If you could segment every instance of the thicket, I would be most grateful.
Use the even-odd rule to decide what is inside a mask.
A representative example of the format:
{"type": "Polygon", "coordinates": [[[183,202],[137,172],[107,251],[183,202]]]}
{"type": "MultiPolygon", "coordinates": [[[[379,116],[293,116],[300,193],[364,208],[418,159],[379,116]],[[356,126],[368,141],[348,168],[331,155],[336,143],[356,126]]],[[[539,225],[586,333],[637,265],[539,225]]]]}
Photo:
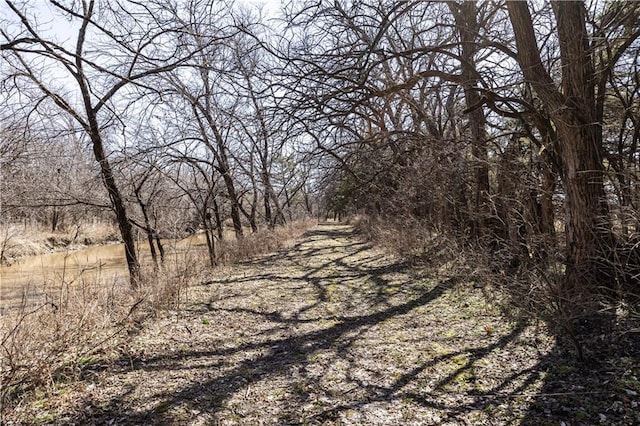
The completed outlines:
{"type": "MultiPolygon", "coordinates": [[[[505,309],[515,315],[547,320],[561,337],[572,342],[580,359],[584,357],[584,341],[594,335],[618,336],[637,333],[640,275],[638,155],[640,96],[640,8],[636,2],[537,2],[466,2],[340,3],[307,8],[295,21],[322,42],[320,46],[302,47],[300,62],[318,95],[309,109],[324,112],[313,121],[316,128],[323,128],[326,136],[316,143],[333,158],[336,168],[325,180],[324,204],[337,215],[357,215],[362,229],[410,258],[429,262],[442,246],[452,257],[465,258],[479,283],[490,283],[495,295],[505,295],[505,309]]],[[[599,343],[590,349],[606,349],[607,343],[599,343]]]]}

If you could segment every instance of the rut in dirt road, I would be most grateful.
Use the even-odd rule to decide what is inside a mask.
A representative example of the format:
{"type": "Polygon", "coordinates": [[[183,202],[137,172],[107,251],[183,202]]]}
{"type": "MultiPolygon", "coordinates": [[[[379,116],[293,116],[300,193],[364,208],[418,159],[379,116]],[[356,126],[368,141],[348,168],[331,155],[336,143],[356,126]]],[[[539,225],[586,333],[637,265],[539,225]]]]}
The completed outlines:
{"type": "Polygon", "coordinates": [[[522,415],[527,408],[521,397],[513,407],[509,395],[538,387],[541,381],[534,368],[548,342],[543,343],[528,328],[508,323],[488,307],[479,293],[456,276],[447,276],[446,269],[423,271],[419,277],[411,268],[360,239],[349,226],[330,223],[317,226],[295,246],[281,252],[230,268],[226,273],[190,290],[182,309],[170,317],[150,323],[126,348],[126,356],[95,378],[81,398],[83,410],[68,414],[66,421],[121,424],[484,424],[507,412],[510,417],[522,415]],[[503,395],[489,412],[486,394],[503,395]]]}

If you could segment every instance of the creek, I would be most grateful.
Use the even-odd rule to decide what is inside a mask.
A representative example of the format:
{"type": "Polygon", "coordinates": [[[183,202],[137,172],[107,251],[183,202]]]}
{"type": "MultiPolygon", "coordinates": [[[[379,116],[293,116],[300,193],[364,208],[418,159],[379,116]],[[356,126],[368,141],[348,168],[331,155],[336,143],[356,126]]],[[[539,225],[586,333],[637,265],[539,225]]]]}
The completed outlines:
{"type": "MultiPolygon", "coordinates": [[[[31,301],[54,296],[66,286],[73,285],[93,286],[98,285],[119,285],[128,281],[128,273],[123,244],[110,244],[90,247],[73,251],[63,251],[26,257],[17,260],[10,266],[0,266],[0,309],[19,305],[25,297],[31,301]]],[[[162,240],[165,251],[165,262],[175,262],[182,256],[195,251],[200,252],[206,250],[206,242],[204,234],[195,234],[181,240],[162,240]]],[[[138,246],[138,257],[142,265],[151,266],[152,262],[148,244],[141,242],[138,246]]]]}

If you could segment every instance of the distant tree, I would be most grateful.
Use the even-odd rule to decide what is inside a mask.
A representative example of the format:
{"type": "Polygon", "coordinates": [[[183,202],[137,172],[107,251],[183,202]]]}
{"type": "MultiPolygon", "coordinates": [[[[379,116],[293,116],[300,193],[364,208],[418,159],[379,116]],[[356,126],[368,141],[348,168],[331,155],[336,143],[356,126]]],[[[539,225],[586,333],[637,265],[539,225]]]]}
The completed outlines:
{"type": "Polygon", "coordinates": [[[187,198],[195,210],[197,217],[197,224],[204,232],[206,240],[210,264],[214,267],[217,263],[216,239],[222,240],[224,236],[220,210],[216,199],[219,195],[218,187],[220,178],[215,172],[215,162],[213,158],[205,159],[188,155],[188,145],[184,151],[172,149],[170,155],[173,159],[174,171],[169,171],[168,176],[182,191],[182,196],[187,198]]]}
{"type": "Polygon", "coordinates": [[[0,199],[3,209],[3,219],[9,222],[19,222],[28,217],[35,219],[37,225],[48,226],[51,231],[65,230],[70,226],[81,226],[88,211],[96,218],[102,217],[104,212],[109,209],[109,202],[99,176],[95,171],[94,160],[84,148],[85,142],[75,129],[60,129],[55,131],[33,128],[25,128],[19,117],[3,117],[5,126],[0,137],[0,146],[7,146],[0,158],[1,186],[0,199]]]}
{"type": "Polygon", "coordinates": [[[222,179],[231,207],[231,217],[236,237],[241,238],[243,234],[240,206],[240,195],[233,174],[232,131],[233,112],[237,108],[238,101],[230,90],[225,78],[226,73],[233,73],[233,63],[227,44],[239,31],[237,26],[228,14],[229,8],[223,4],[211,4],[206,13],[201,13],[201,4],[193,0],[191,7],[181,8],[185,14],[176,14],[175,20],[189,30],[179,39],[184,49],[192,52],[188,66],[163,75],[162,82],[158,84],[163,101],[178,105],[183,112],[182,119],[189,123],[183,128],[186,133],[180,136],[200,144],[199,150],[205,151],[215,159],[215,171],[222,179]]]}
{"type": "MultiPolygon", "coordinates": [[[[248,175],[253,187],[254,198],[258,195],[257,183],[262,184],[262,196],[265,220],[270,227],[280,224],[284,224],[285,220],[280,200],[273,185],[272,178],[273,159],[281,152],[286,142],[283,120],[277,115],[276,96],[272,91],[273,85],[271,81],[274,75],[269,75],[269,63],[265,53],[259,45],[252,43],[250,38],[239,34],[231,48],[235,65],[236,95],[241,101],[242,108],[237,109],[235,122],[238,129],[238,139],[249,156],[239,163],[248,175]],[[246,170],[248,166],[252,170],[246,170]]],[[[256,215],[252,207],[252,213],[249,217],[256,215]]]]}

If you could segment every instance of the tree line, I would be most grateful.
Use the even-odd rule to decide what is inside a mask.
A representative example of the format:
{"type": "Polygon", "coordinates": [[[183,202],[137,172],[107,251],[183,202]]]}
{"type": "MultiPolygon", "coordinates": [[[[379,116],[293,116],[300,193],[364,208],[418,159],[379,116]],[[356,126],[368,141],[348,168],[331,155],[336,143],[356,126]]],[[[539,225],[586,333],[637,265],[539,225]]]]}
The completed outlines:
{"type": "Polygon", "coordinates": [[[640,255],[638,248],[638,186],[640,6],[635,2],[559,1],[536,3],[513,1],[355,2],[309,2],[290,18],[300,33],[282,54],[302,70],[299,110],[304,111],[307,129],[323,136],[313,139],[336,165],[327,184],[326,205],[336,211],[360,212],[394,221],[400,230],[409,222],[484,251],[498,276],[506,276],[507,291],[518,280],[526,280],[527,288],[516,293],[521,302],[542,305],[533,309],[551,314],[572,335],[583,319],[603,310],[602,299],[630,302],[637,313],[640,255]]]}
{"type": "MultiPolygon", "coordinates": [[[[64,139],[65,150],[75,145],[82,163],[98,175],[107,193],[88,202],[70,189],[57,200],[73,199],[84,205],[107,205],[116,216],[125,245],[133,282],[139,268],[133,247],[132,226],[147,231],[150,241],[170,215],[159,211],[183,204],[210,236],[212,246],[227,219],[238,237],[263,223],[273,226],[291,219],[298,212],[312,212],[315,198],[321,200],[325,212],[367,214],[400,225],[408,222],[484,250],[499,265],[500,274],[545,282],[544,293],[553,295],[555,313],[570,311],[571,322],[581,314],[571,311],[600,295],[638,295],[639,256],[637,243],[639,188],[640,4],[620,1],[552,1],[548,2],[490,1],[288,1],[276,17],[261,16],[260,9],[241,3],[198,0],[173,1],[167,0],[105,2],[90,0],[79,2],[51,1],[48,6],[74,29],[73,39],[62,42],[25,6],[6,0],[2,30],[3,82],[2,158],[20,157],[20,147],[34,142],[43,151],[64,139]],[[88,149],[93,153],[94,166],[86,162],[88,149]]],[[[6,187],[19,188],[20,172],[4,172],[6,187]]],[[[32,192],[15,190],[15,205],[31,205],[21,198],[32,192]]]]}
{"type": "Polygon", "coordinates": [[[6,1],[3,10],[2,40],[3,66],[2,128],[3,219],[8,221],[34,217],[36,221],[49,223],[54,231],[64,213],[72,223],[88,213],[103,217],[105,208],[114,214],[125,248],[132,285],[138,287],[140,265],[136,255],[134,230],[146,233],[154,260],[163,252],[159,236],[178,237],[187,229],[203,229],[206,234],[211,264],[216,264],[215,240],[223,238],[225,223],[229,222],[237,238],[263,224],[272,227],[311,212],[309,169],[301,161],[303,155],[291,144],[295,139],[270,86],[269,61],[252,37],[265,32],[256,11],[234,7],[231,3],[194,1],[188,2],[50,2],[38,5],[6,1]],[[69,34],[59,34],[47,21],[67,23],[69,34]]]}

